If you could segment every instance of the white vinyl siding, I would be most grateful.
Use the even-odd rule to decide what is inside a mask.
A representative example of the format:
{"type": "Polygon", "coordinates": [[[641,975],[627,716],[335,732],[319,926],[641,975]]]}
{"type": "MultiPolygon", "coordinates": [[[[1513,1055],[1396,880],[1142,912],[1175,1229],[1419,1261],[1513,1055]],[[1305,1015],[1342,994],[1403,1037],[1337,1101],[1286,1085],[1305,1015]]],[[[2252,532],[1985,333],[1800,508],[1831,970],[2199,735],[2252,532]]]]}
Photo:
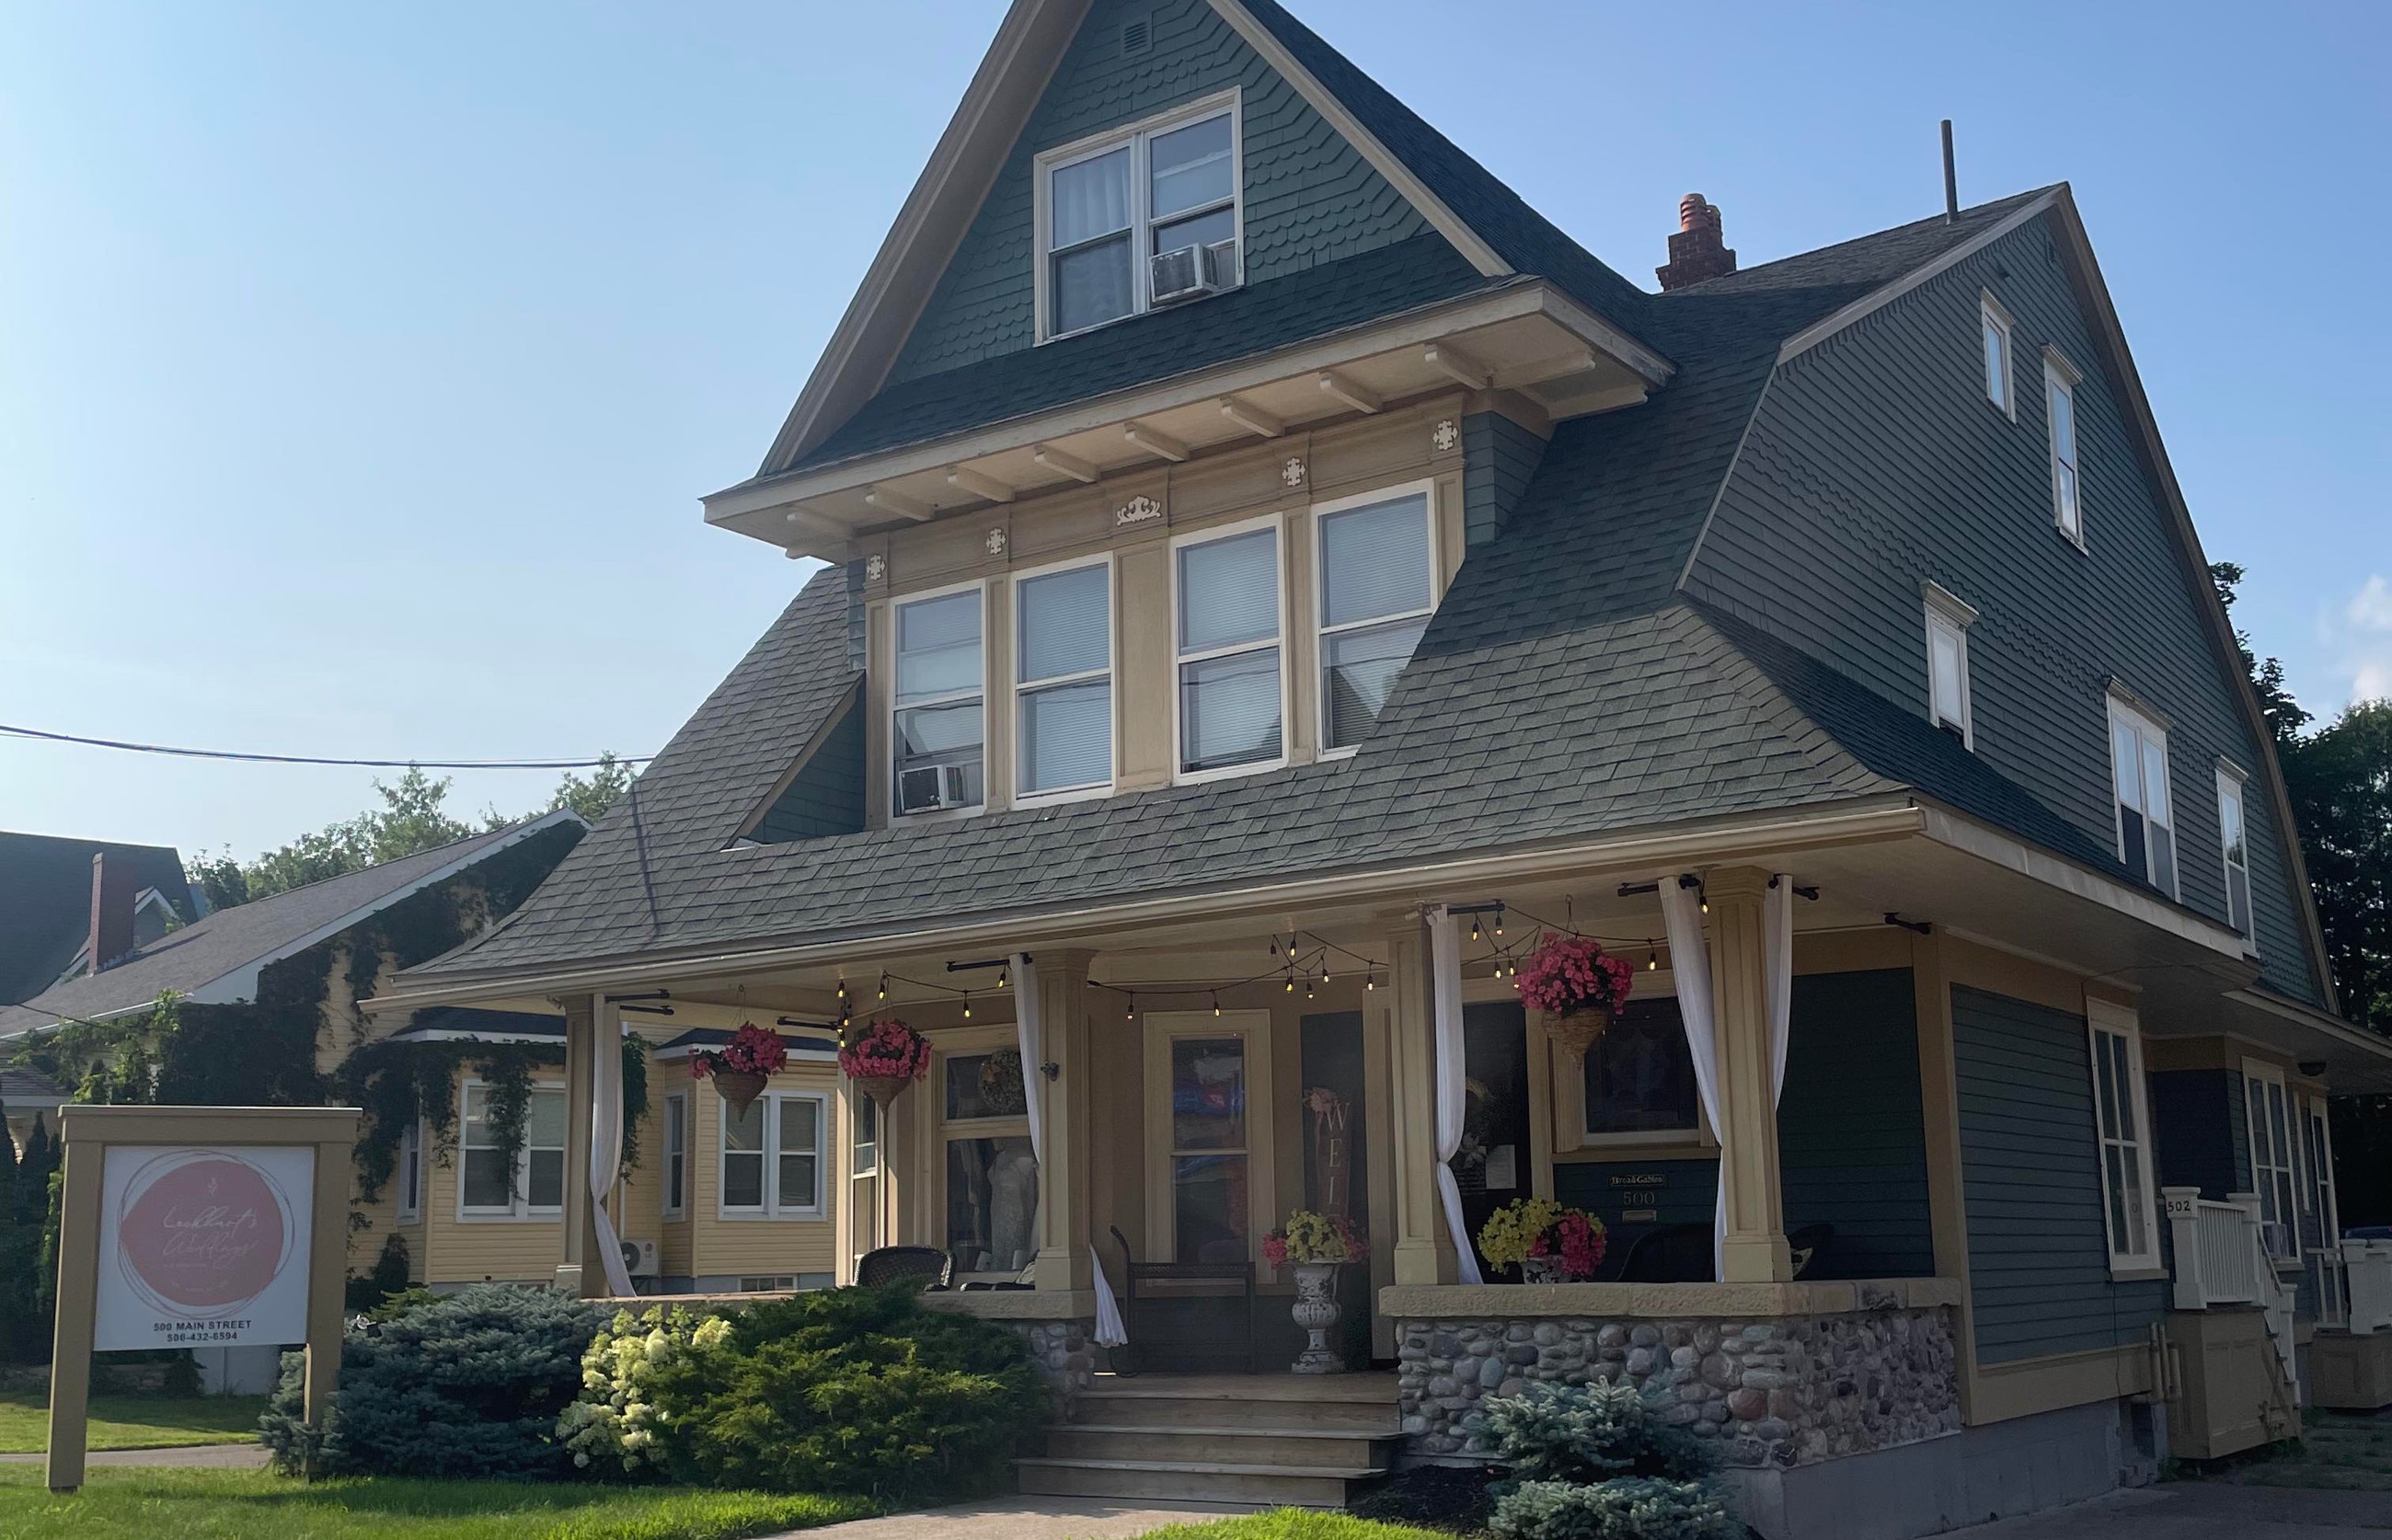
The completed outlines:
{"type": "Polygon", "coordinates": [[[2079,377],[2076,371],[2055,355],[2046,355],[2045,376],[2055,522],[2063,534],[2081,547],[2085,542],[2078,434],[2074,390],[2079,377]]]}
{"type": "Polygon", "coordinates": [[[2149,718],[2113,697],[2109,705],[2120,857],[2132,875],[2173,899],[2178,892],[2165,731],[2149,718]]]}
{"type": "Polygon", "coordinates": [[[774,1093],[760,1095],[734,1119],[726,1103],[721,1121],[719,1216],[727,1219],[821,1219],[826,1213],[823,1192],[826,1132],[829,1120],[826,1096],[814,1093],[774,1093]]]}
{"type": "Polygon", "coordinates": [[[1040,342],[1063,337],[1148,311],[1153,304],[1149,259],[1158,252],[1236,239],[1242,236],[1242,187],[1239,111],[1234,95],[1192,105],[1133,129],[1049,152],[1038,162],[1036,218],[1041,240],[1037,291],[1040,342]]]}
{"type": "Polygon", "coordinates": [[[896,778],[907,770],[934,765],[963,767],[966,782],[965,806],[977,807],[985,800],[982,750],[985,740],[982,658],[982,595],[979,585],[899,602],[893,609],[892,642],[895,681],[891,719],[892,812],[901,806],[895,799],[896,778]]]}
{"type": "Polygon", "coordinates": [[[462,1089],[459,1132],[459,1208],[461,1218],[522,1220],[555,1217],[563,1209],[566,1126],[565,1093],[561,1088],[537,1087],[531,1091],[525,1117],[523,1145],[510,1168],[497,1144],[497,1133],[490,1121],[491,1087],[471,1080],[462,1089]]]}
{"type": "Polygon", "coordinates": [[[1113,777],[1114,717],[1112,666],[1112,568],[1102,561],[1018,578],[1015,590],[1017,797],[1109,788],[1113,777]]]}
{"type": "Polygon", "coordinates": [[[1432,495],[1426,486],[1378,494],[1316,511],[1321,738],[1324,753],[1354,748],[1372,731],[1398,677],[1410,658],[1434,609],[1435,524],[1432,495]]]}
{"type": "Polygon", "coordinates": [[[1284,759],[1285,688],[1280,641],[1282,620],[1279,522],[1274,518],[1254,525],[1181,544],[1175,550],[1177,767],[1181,779],[1276,766],[1284,759]]]}
{"type": "Polygon", "coordinates": [[[2244,780],[2239,773],[2221,767],[2217,777],[2221,849],[2230,925],[2246,938],[2254,937],[2245,814],[2244,780]]]}
{"type": "Polygon", "coordinates": [[[2297,1127],[2281,1068],[2247,1058],[2242,1065],[2246,1101],[2246,1137],[2254,1190],[2259,1197],[2264,1237],[2269,1255],[2287,1258],[2298,1255],[2297,1198],[2297,1127]]]}
{"type": "Polygon", "coordinates": [[[2154,1206],[2144,1076],[2138,1023],[2131,1013],[2093,1001],[2088,1019],[2106,1228],[2112,1264],[2115,1270],[2149,1268],[2158,1264],[2158,1229],[2154,1206]]]}

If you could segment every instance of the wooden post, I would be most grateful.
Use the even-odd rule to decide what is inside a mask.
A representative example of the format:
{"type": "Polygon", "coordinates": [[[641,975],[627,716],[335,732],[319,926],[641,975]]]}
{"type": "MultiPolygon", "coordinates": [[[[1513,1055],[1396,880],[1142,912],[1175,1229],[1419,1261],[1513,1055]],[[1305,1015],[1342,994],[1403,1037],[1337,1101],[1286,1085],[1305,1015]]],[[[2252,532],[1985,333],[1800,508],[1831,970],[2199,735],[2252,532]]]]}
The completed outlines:
{"type": "Polygon", "coordinates": [[[2164,1213],[2170,1229],[2174,1258],[2173,1307],[2180,1311],[2203,1311],[2208,1307],[2202,1272],[2199,1230],[2199,1187],[2173,1186],[2161,1188],[2164,1213]]]}
{"type": "Polygon", "coordinates": [[[1033,1094],[1043,1097],[1042,1138],[1044,1146],[1038,1166],[1040,1241],[1034,1280],[1041,1290],[1080,1290],[1093,1288],[1091,1177],[1092,1139],[1090,1042],[1086,978],[1093,954],[1084,951],[1041,951],[1035,957],[1041,1054],[1058,1068],[1057,1079],[1047,1080],[1037,1062],[1023,1066],[1033,1094]]]}
{"type": "Polygon", "coordinates": [[[1720,1078],[1722,1203],[1725,1217],[1721,1274],[1722,1282],[1791,1281],[1790,1250],[1784,1230],[1776,1111],[1769,1028],[1762,907],[1770,874],[1753,867],[1714,871],[1705,879],[1705,894],[1711,910],[1714,994],[1720,1078]]]}
{"type": "Polygon", "coordinates": [[[560,1292],[595,1298],[605,1293],[605,1270],[597,1255],[590,1175],[591,1148],[592,1141],[594,1057],[599,1049],[596,996],[581,995],[559,1000],[566,1020],[565,1096],[566,1123],[562,1197],[562,1248],[553,1285],[560,1292]]]}
{"type": "MultiPolygon", "coordinates": [[[[62,1158],[61,1217],[56,1298],[46,1468],[46,1485],[54,1494],[77,1491],[84,1480],[88,1385],[94,1335],[97,1278],[101,1245],[101,1180],[105,1145],[92,1142],[67,1143],[62,1158]]],[[[59,1137],[64,1140],[71,1119],[59,1117],[59,1137]]]]}
{"type": "Polygon", "coordinates": [[[1398,1233],[1392,1259],[1396,1285],[1453,1283],[1458,1275],[1458,1263],[1445,1219],[1436,1178],[1434,1008],[1424,927],[1415,922],[1387,935],[1389,981],[1386,1005],[1393,1075],[1395,1180],[1398,1233]]]}

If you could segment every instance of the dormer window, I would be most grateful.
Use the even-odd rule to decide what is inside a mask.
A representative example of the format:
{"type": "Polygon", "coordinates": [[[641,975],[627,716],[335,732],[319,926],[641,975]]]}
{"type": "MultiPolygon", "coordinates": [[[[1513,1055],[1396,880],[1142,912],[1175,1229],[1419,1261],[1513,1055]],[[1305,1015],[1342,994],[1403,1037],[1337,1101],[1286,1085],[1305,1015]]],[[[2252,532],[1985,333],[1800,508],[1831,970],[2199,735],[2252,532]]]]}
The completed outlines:
{"type": "Polygon", "coordinates": [[[1240,182],[1237,103],[1234,96],[1186,109],[1137,128],[1053,151],[1040,159],[1038,226],[1043,252],[1039,279],[1039,333],[1042,341],[1079,332],[1165,304],[1234,287],[1239,282],[1240,182]]]}

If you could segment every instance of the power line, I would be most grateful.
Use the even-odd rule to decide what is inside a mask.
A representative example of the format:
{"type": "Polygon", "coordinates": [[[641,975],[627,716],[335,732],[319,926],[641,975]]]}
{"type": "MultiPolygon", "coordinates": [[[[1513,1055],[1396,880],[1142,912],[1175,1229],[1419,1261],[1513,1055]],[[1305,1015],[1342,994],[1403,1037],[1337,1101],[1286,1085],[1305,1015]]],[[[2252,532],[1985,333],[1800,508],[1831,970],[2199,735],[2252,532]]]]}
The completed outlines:
{"type": "Polygon", "coordinates": [[[654,755],[617,755],[600,758],[449,760],[360,758],[270,754],[193,748],[80,736],[0,723],[0,736],[175,757],[225,761],[352,768],[448,770],[547,770],[593,769],[608,763],[637,765],[653,761],[654,755]]]}

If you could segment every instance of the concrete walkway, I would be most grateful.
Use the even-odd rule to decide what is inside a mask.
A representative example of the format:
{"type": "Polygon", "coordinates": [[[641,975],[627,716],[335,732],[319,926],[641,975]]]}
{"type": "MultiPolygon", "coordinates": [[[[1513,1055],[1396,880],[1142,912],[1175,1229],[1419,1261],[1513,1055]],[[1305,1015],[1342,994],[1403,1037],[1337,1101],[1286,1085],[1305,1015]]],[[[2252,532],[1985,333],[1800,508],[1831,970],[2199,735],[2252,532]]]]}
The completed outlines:
{"type": "Polygon", "coordinates": [[[879,1518],[849,1521],[780,1536],[777,1540],[1126,1540],[1167,1526],[1250,1514],[1257,1509],[1065,1496],[1015,1496],[879,1518]]]}
{"type": "MultiPolygon", "coordinates": [[[[92,1451],[85,1456],[88,1466],[172,1467],[222,1469],[261,1469],[266,1464],[267,1453],[262,1444],[250,1443],[110,1451],[92,1451]]],[[[0,1455],[0,1464],[39,1464],[46,1458],[42,1453],[0,1455]]]]}
{"type": "Polygon", "coordinates": [[[2124,1492],[2050,1512],[1951,1531],[1951,1540],[2384,1540],[2392,1531],[2392,1494],[2379,1491],[2330,1491],[2193,1482],[2124,1492]]]}

